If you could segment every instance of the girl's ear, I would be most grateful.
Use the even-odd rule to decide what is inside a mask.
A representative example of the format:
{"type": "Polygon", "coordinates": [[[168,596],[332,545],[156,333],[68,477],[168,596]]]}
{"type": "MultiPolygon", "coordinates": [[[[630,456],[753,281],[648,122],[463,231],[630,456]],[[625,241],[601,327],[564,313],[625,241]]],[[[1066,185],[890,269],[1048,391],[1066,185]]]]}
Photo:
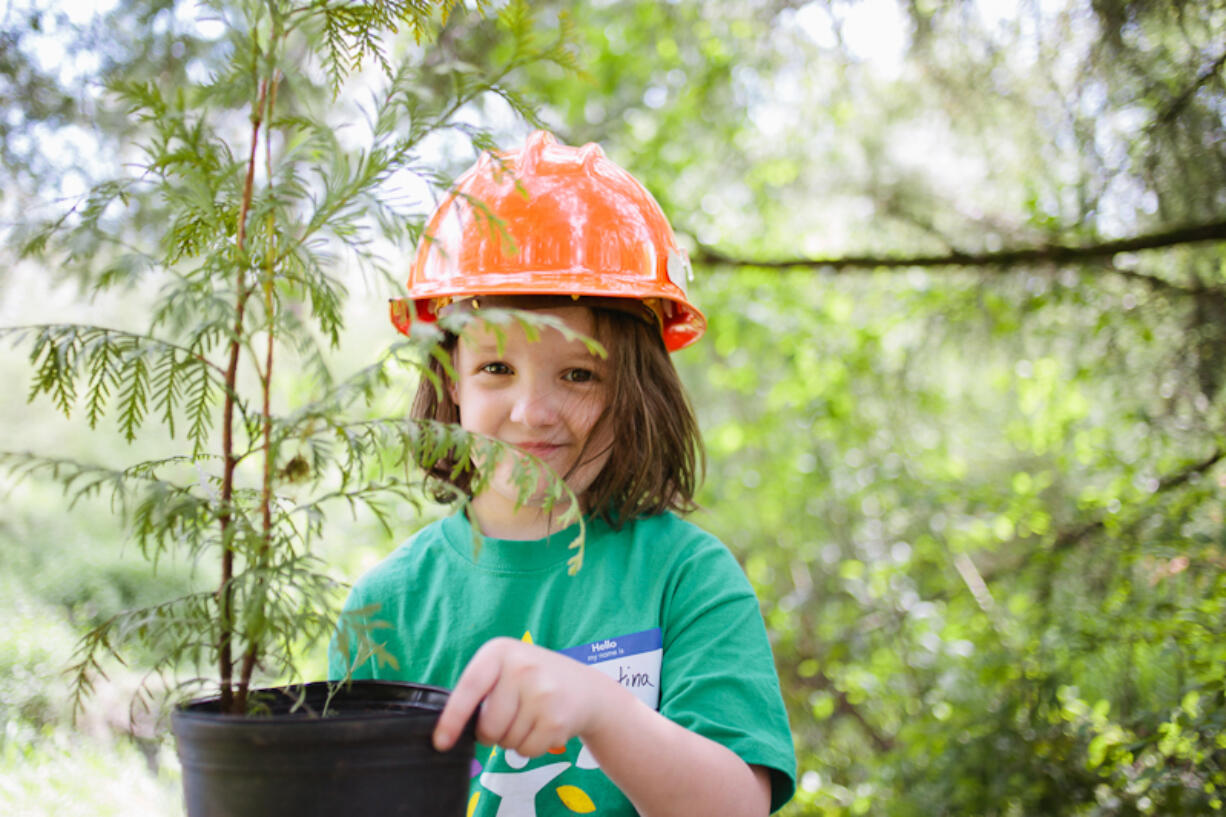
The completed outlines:
{"type": "Polygon", "coordinates": [[[451,401],[456,408],[458,413],[459,407],[458,392],[455,381],[452,378],[444,376],[446,383],[446,389],[451,401]]]}

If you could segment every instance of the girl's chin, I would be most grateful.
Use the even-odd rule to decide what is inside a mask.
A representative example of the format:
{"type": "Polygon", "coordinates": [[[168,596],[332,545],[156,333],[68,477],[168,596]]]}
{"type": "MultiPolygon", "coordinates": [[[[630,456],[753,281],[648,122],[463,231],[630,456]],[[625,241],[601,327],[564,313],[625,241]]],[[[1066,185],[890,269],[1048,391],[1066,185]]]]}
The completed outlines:
{"type": "Polygon", "coordinates": [[[538,539],[559,531],[568,525],[562,523],[562,517],[570,506],[566,499],[559,499],[550,504],[543,492],[521,501],[513,487],[492,485],[473,498],[471,509],[482,533],[488,537],[504,539],[538,539]],[[503,492],[500,487],[510,489],[503,492]]]}
{"type": "MultiPolygon", "coordinates": [[[[567,493],[552,474],[539,472],[535,463],[525,462],[521,468],[518,481],[513,475],[516,469],[512,463],[504,462],[497,466],[487,490],[495,492],[514,504],[518,502],[522,506],[539,508],[548,504],[550,495],[555,494],[554,504],[565,503],[569,497],[567,493]],[[536,476],[536,482],[530,493],[524,496],[521,490],[525,482],[525,475],[536,476]]],[[[570,469],[570,463],[547,463],[560,475],[570,469]]],[[[567,480],[568,486],[572,480],[567,480]]]]}
{"type": "Polygon", "coordinates": [[[560,514],[569,504],[569,496],[565,494],[558,496],[551,497],[546,485],[538,485],[535,491],[526,497],[521,497],[516,485],[512,484],[497,484],[489,486],[486,491],[486,495],[493,494],[498,498],[494,501],[505,506],[509,511],[524,510],[535,512],[549,511],[560,514]]]}
{"type": "MultiPolygon", "coordinates": [[[[516,480],[513,475],[516,469],[514,463],[504,461],[496,466],[489,482],[475,500],[476,507],[506,520],[520,519],[527,525],[533,525],[542,515],[555,519],[569,508],[572,495],[581,495],[595,478],[603,462],[594,467],[590,464],[580,468],[565,481],[571,492],[563,490],[555,484],[553,475],[534,474],[534,467],[527,463],[520,470],[520,479],[516,480]],[[536,484],[527,495],[520,494],[524,474],[536,475],[536,484]]],[[[571,462],[558,465],[550,463],[557,473],[564,473],[572,468],[571,462]]]]}

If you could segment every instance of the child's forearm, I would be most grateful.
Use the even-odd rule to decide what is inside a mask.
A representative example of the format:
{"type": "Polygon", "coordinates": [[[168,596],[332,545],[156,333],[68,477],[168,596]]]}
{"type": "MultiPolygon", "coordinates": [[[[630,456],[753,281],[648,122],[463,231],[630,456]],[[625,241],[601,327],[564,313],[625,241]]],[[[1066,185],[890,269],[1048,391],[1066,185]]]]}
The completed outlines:
{"type": "Polygon", "coordinates": [[[473,712],[481,706],[476,735],[481,743],[497,744],[532,758],[578,735],[609,778],[645,817],[764,817],[769,813],[770,785],[766,770],[750,766],[727,748],[677,724],[646,705],[611,678],[564,655],[507,637],[489,641],[475,654],[460,677],[436,726],[434,740],[439,751],[448,750],[473,712]]]}
{"type": "Polygon", "coordinates": [[[646,706],[616,682],[601,677],[609,683],[599,694],[607,704],[589,729],[580,736],[607,775],[631,801],[643,817],[669,817],[726,815],[765,817],[770,811],[770,785],[768,773],[763,767],[750,766],[728,748],[687,729],[646,706]]]}

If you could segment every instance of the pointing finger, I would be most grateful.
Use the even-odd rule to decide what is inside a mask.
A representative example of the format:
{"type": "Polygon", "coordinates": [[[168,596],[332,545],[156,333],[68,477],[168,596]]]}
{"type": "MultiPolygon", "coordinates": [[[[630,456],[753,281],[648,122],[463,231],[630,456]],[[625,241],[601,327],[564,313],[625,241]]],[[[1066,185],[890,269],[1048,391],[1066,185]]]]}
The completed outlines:
{"type": "Polygon", "coordinates": [[[433,734],[434,748],[441,752],[448,751],[455,743],[461,731],[481,702],[497,684],[501,671],[501,662],[497,656],[498,650],[496,646],[488,644],[478,650],[463,672],[441,713],[433,734]]]}

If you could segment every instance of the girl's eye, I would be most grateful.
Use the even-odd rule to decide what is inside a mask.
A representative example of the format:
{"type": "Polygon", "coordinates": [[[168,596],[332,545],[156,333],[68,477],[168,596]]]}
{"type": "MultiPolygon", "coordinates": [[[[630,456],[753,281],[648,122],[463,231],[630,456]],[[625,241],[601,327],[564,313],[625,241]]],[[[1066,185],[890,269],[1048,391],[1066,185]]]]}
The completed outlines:
{"type": "Polygon", "coordinates": [[[509,366],[505,363],[496,361],[484,365],[480,368],[480,372],[495,375],[503,375],[510,374],[511,370],[509,366]]]}
{"type": "Polygon", "coordinates": [[[595,380],[595,374],[591,370],[579,368],[575,368],[567,371],[563,377],[567,382],[578,383],[586,383],[595,380]]]}

